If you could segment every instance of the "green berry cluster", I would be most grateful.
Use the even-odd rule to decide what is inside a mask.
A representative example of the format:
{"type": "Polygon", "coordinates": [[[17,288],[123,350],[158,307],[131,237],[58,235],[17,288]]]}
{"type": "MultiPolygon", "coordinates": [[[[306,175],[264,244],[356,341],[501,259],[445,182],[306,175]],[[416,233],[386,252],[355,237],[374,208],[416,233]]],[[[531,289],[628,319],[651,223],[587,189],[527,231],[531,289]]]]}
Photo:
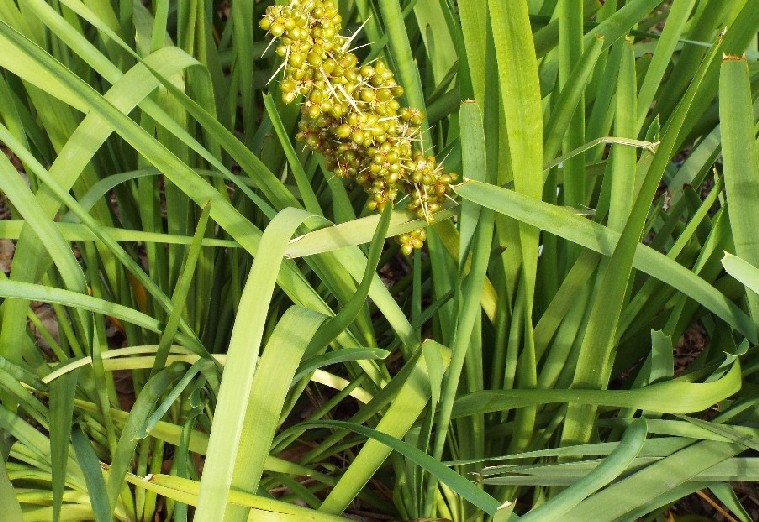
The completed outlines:
{"type": "MultiPolygon", "coordinates": [[[[398,100],[403,94],[403,88],[396,83],[393,72],[381,58],[363,66],[350,48],[352,38],[341,36],[342,18],[332,0],[293,0],[287,5],[268,7],[259,25],[277,39],[276,53],[283,58],[284,77],[280,83],[283,102],[290,103],[302,95],[304,99],[297,137],[311,149],[324,155],[326,167],[340,177],[352,179],[361,186],[369,196],[367,207],[372,210],[381,210],[400,196],[408,195],[410,199],[407,208],[428,221],[449,195],[456,174],[446,173],[433,156],[427,156],[414,147],[414,142],[420,142],[420,128],[425,116],[419,109],[402,107],[398,100]]],[[[399,236],[403,252],[408,255],[416,248],[421,248],[426,237],[424,228],[399,236]]]]}

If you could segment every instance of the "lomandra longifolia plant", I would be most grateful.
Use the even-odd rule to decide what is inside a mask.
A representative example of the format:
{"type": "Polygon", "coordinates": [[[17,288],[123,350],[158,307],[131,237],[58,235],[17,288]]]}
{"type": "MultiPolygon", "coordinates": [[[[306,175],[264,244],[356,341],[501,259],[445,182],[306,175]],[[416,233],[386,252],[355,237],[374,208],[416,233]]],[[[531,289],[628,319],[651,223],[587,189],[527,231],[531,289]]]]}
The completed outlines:
{"type": "Polygon", "coordinates": [[[663,520],[693,515],[759,521],[753,482],[758,482],[759,276],[756,218],[759,213],[759,56],[757,0],[0,0],[0,455],[0,522],[301,520],[339,522],[349,518],[467,522],[663,520]]]}

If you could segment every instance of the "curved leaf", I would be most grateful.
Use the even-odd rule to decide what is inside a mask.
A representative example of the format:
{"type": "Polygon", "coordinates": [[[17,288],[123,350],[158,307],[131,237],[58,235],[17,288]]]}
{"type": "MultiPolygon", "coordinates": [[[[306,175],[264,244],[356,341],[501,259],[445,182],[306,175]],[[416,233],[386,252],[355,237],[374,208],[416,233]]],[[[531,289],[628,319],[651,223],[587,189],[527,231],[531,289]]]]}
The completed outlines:
{"type": "Polygon", "coordinates": [[[737,392],[741,387],[741,374],[740,365],[736,362],[722,379],[704,383],[694,383],[675,380],[657,383],[639,389],[627,390],[549,389],[486,390],[465,395],[457,400],[453,410],[453,419],[477,414],[495,412],[541,404],[560,402],[645,410],[661,413],[688,413],[702,411],[737,392]]]}

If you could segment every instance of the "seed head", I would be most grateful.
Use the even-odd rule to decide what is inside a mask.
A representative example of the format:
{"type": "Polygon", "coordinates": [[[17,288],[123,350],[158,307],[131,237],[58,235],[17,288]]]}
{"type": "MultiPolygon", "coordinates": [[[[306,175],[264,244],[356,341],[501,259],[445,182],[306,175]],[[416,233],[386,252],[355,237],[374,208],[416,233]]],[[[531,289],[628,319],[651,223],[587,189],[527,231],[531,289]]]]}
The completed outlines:
{"type": "MultiPolygon", "coordinates": [[[[332,0],[291,0],[290,4],[269,7],[258,25],[279,41],[276,54],[284,59],[284,77],[279,81],[283,102],[290,104],[301,95],[304,100],[297,138],[325,157],[325,165],[338,177],[351,179],[362,187],[369,196],[366,205],[370,210],[381,210],[401,195],[409,196],[408,209],[429,222],[451,191],[451,184],[456,178],[456,174],[446,173],[435,158],[414,150],[413,143],[420,142],[420,128],[426,117],[418,108],[403,107],[399,100],[404,93],[387,64],[381,59],[361,65],[356,55],[348,49],[351,39],[341,36],[342,18],[332,0]]],[[[422,246],[427,236],[424,228],[399,236],[402,252],[407,255],[422,246]]]]}

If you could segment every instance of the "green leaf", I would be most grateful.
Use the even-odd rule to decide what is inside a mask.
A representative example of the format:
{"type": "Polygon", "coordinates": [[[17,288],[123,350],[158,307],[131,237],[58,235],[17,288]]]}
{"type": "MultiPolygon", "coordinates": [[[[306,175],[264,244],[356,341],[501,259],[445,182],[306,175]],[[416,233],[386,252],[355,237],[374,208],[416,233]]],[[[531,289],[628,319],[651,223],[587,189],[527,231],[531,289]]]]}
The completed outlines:
{"type": "Polygon", "coordinates": [[[380,444],[405,456],[423,468],[464,498],[487,513],[494,514],[500,506],[499,502],[481,489],[437,460],[393,436],[378,429],[372,429],[358,424],[341,421],[314,421],[305,423],[299,427],[328,428],[335,428],[353,431],[370,438],[380,444]]]}
{"type": "MultiPolygon", "coordinates": [[[[425,356],[419,356],[414,363],[410,374],[377,425],[375,430],[391,438],[399,439],[404,437],[421,413],[431,396],[431,385],[425,356]]],[[[341,514],[376,472],[391,452],[391,448],[377,440],[369,440],[344,472],[338,482],[320,507],[320,511],[333,514],[341,514]]],[[[426,341],[421,348],[422,352],[437,351],[445,366],[448,362],[447,348],[432,341],[426,341]]]]}
{"type": "MultiPolygon", "coordinates": [[[[305,257],[346,247],[361,245],[369,242],[377,228],[381,215],[375,214],[361,218],[322,228],[294,238],[288,246],[285,252],[286,257],[291,258],[305,257]]],[[[392,210],[389,227],[385,237],[392,237],[434,224],[449,219],[454,215],[455,207],[450,204],[448,207],[432,215],[430,222],[418,218],[413,214],[405,210],[392,210]]]]}
{"type": "Polygon", "coordinates": [[[563,137],[566,133],[575,112],[580,101],[603,48],[603,37],[599,36],[591,42],[570,74],[570,80],[560,94],[551,114],[551,118],[544,123],[544,163],[552,160],[561,147],[563,137]]]}
{"type": "MultiPolygon", "coordinates": [[[[291,307],[285,313],[276,326],[256,368],[247,406],[244,412],[244,425],[239,441],[239,448],[234,463],[231,488],[256,494],[276,429],[279,425],[285,398],[298,366],[311,339],[326,317],[301,307],[291,307]]],[[[247,510],[234,507],[229,507],[225,515],[225,520],[247,520],[248,516],[247,510]]]]}
{"type": "MultiPolygon", "coordinates": [[[[388,45],[396,67],[400,83],[405,88],[405,97],[408,101],[409,106],[421,110],[426,114],[426,107],[419,70],[415,62],[407,33],[399,0],[378,0],[377,4],[381,13],[388,40],[388,45]]],[[[432,144],[425,117],[425,121],[421,124],[422,132],[422,150],[432,144]]]]}
{"type": "Polygon", "coordinates": [[[354,348],[347,348],[331,351],[327,353],[309,358],[303,361],[299,367],[297,373],[293,378],[294,383],[306,377],[318,369],[330,365],[345,362],[363,360],[384,360],[390,355],[389,351],[377,348],[368,348],[356,347],[354,348]]]}
{"type": "MultiPolygon", "coordinates": [[[[252,495],[246,492],[231,490],[230,495],[230,502],[240,506],[250,507],[256,510],[251,518],[269,520],[262,518],[268,515],[274,520],[328,522],[341,522],[346,519],[322,513],[289,503],[259,495],[252,495]]],[[[197,505],[199,493],[201,486],[200,482],[173,476],[159,474],[155,474],[148,480],[142,477],[127,476],[127,481],[136,487],[151,490],[163,496],[191,505],[197,505]]]]}
{"type": "Polygon", "coordinates": [[[640,88],[639,101],[637,112],[637,128],[641,127],[663,78],[667,68],[688,20],[696,0],[675,0],[670,7],[666,23],[662,32],[657,41],[655,51],[640,88]]]}
{"type": "Polygon", "coordinates": [[[292,235],[302,223],[312,215],[303,210],[290,208],[283,211],[274,218],[266,229],[261,239],[261,247],[248,277],[239,306],[228,350],[228,358],[222,379],[208,447],[207,459],[201,481],[201,488],[196,516],[202,520],[223,520],[227,509],[227,501],[233,478],[231,473],[237,458],[245,424],[245,417],[254,381],[254,375],[270,302],[286,247],[292,235]]]}
{"type": "Polygon", "coordinates": [[[115,508],[117,501],[123,487],[125,488],[124,479],[130,467],[135,449],[139,439],[137,435],[146,420],[153,412],[156,404],[167,390],[184,374],[184,367],[180,365],[174,365],[159,372],[147,382],[140,392],[130,412],[126,423],[123,428],[116,448],[113,454],[107,486],[108,499],[112,513],[115,508]]]}
{"type": "Polygon", "coordinates": [[[742,446],[720,442],[703,441],[683,449],[619,481],[587,499],[562,517],[566,521],[609,520],[624,516],[650,501],[656,499],[661,493],[697,476],[701,472],[716,465],[741,451],[742,446]]]}
{"type": "Polygon", "coordinates": [[[642,388],[630,390],[550,389],[485,390],[465,395],[457,400],[451,417],[457,418],[484,413],[494,412],[540,404],[555,402],[561,402],[646,410],[659,413],[688,413],[701,411],[737,392],[741,387],[741,372],[740,367],[736,362],[721,379],[704,383],[694,383],[677,380],[656,383],[642,388]]]}
{"type": "Polygon", "coordinates": [[[112,520],[110,507],[108,503],[108,496],[101,468],[100,463],[90,442],[78,426],[71,433],[72,444],[78,461],[85,479],[90,499],[90,503],[97,522],[107,522],[112,520]]]}
{"type": "MultiPolygon", "coordinates": [[[[592,250],[608,256],[613,252],[619,237],[617,233],[601,225],[589,221],[572,210],[529,199],[513,191],[471,181],[455,187],[455,192],[465,198],[492,209],[500,213],[528,223],[592,250]]],[[[753,342],[757,339],[756,327],[748,316],[730,300],[705,281],[675,261],[643,245],[637,245],[633,263],[634,267],[668,284],[703,305],[753,342]]]]}
{"type": "Polygon", "coordinates": [[[0,278],[0,297],[25,299],[50,303],[55,303],[75,308],[79,308],[92,311],[96,313],[113,317],[133,324],[154,332],[160,332],[158,320],[128,307],[76,292],[29,283],[18,282],[0,278]]]}
{"type": "MultiPolygon", "coordinates": [[[[443,379],[439,406],[436,416],[437,430],[434,437],[433,448],[433,456],[440,459],[443,453],[445,440],[448,434],[451,413],[465,367],[468,352],[474,354],[472,339],[481,310],[480,304],[491,248],[495,218],[495,214],[488,209],[482,210],[472,205],[462,209],[462,235],[461,240],[472,243],[459,248],[458,282],[455,288],[456,321],[452,345],[450,366],[443,379]],[[469,273],[465,275],[466,268],[465,257],[471,249],[471,264],[469,273]]],[[[462,158],[466,161],[463,165],[464,177],[468,176],[470,172],[477,177],[482,177],[486,166],[484,129],[480,111],[476,102],[464,102],[461,108],[462,146],[469,150],[462,158]]],[[[470,439],[477,439],[475,432],[482,430],[482,419],[475,419],[471,426],[470,439]]],[[[429,496],[435,484],[431,481],[426,489],[429,496]]]]}
{"type": "MultiPolygon", "coordinates": [[[[752,103],[752,92],[748,65],[745,57],[725,56],[722,63],[719,88],[720,92],[719,103],[723,151],[725,186],[728,198],[728,210],[736,254],[752,265],[759,266],[759,242],[756,237],[756,225],[753,217],[759,210],[759,153],[757,152],[752,103]]],[[[754,321],[759,321],[759,296],[753,291],[748,291],[749,308],[754,321]]]]}
{"type": "MultiPolygon", "coordinates": [[[[70,247],[53,224],[52,220],[46,216],[44,208],[40,206],[32,192],[7,157],[0,157],[0,189],[18,211],[37,236],[37,240],[48,250],[50,256],[55,262],[68,289],[86,294],[86,286],[84,273],[73,254],[70,247]]],[[[0,125],[0,139],[4,142],[10,142],[11,134],[5,126],[0,125]]]]}
{"type": "Polygon", "coordinates": [[[5,461],[0,468],[0,503],[3,507],[3,517],[9,522],[23,522],[23,517],[22,509],[16,498],[16,492],[12,484],[9,479],[5,466],[5,461]]]}
{"type": "Polygon", "coordinates": [[[151,377],[163,368],[171,346],[177,332],[185,305],[195,273],[196,264],[201,253],[201,247],[210,215],[210,201],[202,210],[197,228],[175,287],[172,297],[172,308],[159,342],[159,346],[151,373],[151,377]]]}
{"type": "Polygon", "coordinates": [[[628,428],[619,444],[611,454],[605,459],[591,472],[568,488],[562,491],[534,510],[529,512],[520,519],[525,521],[562,520],[564,515],[583,500],[610,483],[625,471],[642,449],[647,433],[645,418],[635,419],[628,428]]]}
{"type": "Polygon", "coordinates": [[[726,252],[722,260],[722,264],[728,273],[753,292],[759,293],[759,269],[738,256],[735,256],[726,252]]]}
{"type": "Polygon", "coordinates": [[[351,323],[358,315],[365,304],[369,293],[370,287],[376,275],[376,271],[392,215],[392,207],[388,204],[382,213],[371,243],[366,266],[363,276],[355,293],[341,310],[333,317],[323,323],[311,338],[307,352],[307,356],[319,352],[325,347],[343,331],[347,329],[351,323]]]}
{"type": "Polygon", "coordinates": [[[734,514],[742,522],[751,522],[752,520],[751,516],[746,509],[741,503],[737,497],[736,493],[729,483],[718,483],[709,486],[709,490],[716,496],[718,500],[734,514]]]}
{"type": "MultiPolygon", "coordinates": [[[[476,102],[466,101],[461,104],[459,118],[461,130],[462,148],[462,163],[466,171],[465,176],[469,176],[478,181],[486,181],[486,171],[485,138],[482,121],[482,113],[476,102]]],[[[470,245],[475,232],[476,226],[480,218],[481,206],[465,201],[461,205],[459,220],[459,251],[458,256],[459,266],[463,267],[470,252],[470,245]]]]}
{"type": "Polygon", "coordinates": [[[282,122],[273,99],[270,94],[264,94],[264,104],[268,115],[271,121],[280,143],[283,148],[305,206],[308,211],[314,213],[322,213],[318,200],[311,186],[310,182],[293,146],[282,122]]]}
{"type": "Polygon", "coordinates": [[[61,506],[63,501],[63,497],[69,453],[70,440],[72,425],[72,418],[74,410],[74,398],[76,393],[79,371],[75,370],[52,382],[49,388],[50,434],[53,495],[53,521],[59,520],[61,506]]]}
{"type": "MultiPolygon", "coordinates": [[[[497,144],[489,143],[488,170],[497,173],[499,183],[510,171],[516,192],[532,199],[541,200],[543,188],[542,166],[544,159],[543,132],[543,112],[537,60],[528,12],[527,2],[504,2],[497,0],[488,0],[498,74],[496,82],[504,117],[499,117],[499,149],[508,151],[508,156],[493,148],[497,144]]],[[[539,230],[525,223],[518,223],[518,248],[521,259],[514,254],[511,262],[521,261],[519,280],[521,315],[515,322],[522,320],[522,338],[517,371],[519,384],[528,388],[537,384],[535,349],[532,325],[539,250],[539,230]]],[[[527,409],[517,413],[515,434],[510,445],[517,451],[527,444],[533,430],[536,410],[527,409]]],[[[482,107],[483,111],[492,112],[494,107],[482,107]]],[[[514,233],[512,241],[517,242],[514,233]]],[[[490,182],[497,182],[491,177],[490,182]]]]}

